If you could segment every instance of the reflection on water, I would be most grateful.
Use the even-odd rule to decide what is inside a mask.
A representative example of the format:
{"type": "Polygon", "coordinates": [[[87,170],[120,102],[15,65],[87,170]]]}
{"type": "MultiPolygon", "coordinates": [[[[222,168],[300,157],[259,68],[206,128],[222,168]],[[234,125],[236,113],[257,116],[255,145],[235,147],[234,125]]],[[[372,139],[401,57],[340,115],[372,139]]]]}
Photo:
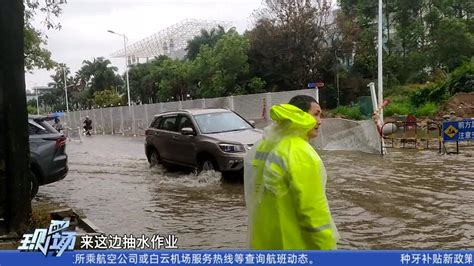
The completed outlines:
{"type": "MultiPolygon", "coordinates": [[[[208,173],[197,177],[187,172],[170,172],[161,167],[149,169],[144,153],[143,140],[138,138],[94,136],[85,139],[83,143],[69,143],[67,149],[70,159],[70,173],[64,180],[40,188],[39,199],[68,205],[82,212],[104,231],[111,234],[176,234],[180,248],[206,249],[211,248],[245,248],[247,222],[242,183],[223,182],[219,173],[208,173]]],[[[474,159],[465,155],[441,156],[432,151],[395,150],[385,157],[351,152],[321,152],[329,174],[328,195],[333,215],[342,237],[339,249],[465,249],[474,247],[474,191],[472,184],[474,177],[474,159]]]]}
{"type": "Polygon", "coordinates": [[[442,156],[432,151],[419,151],[397,150],[384,157],[373,155],[350,153],[328,153],[323,155],[332,181],[329,185],[330,202],[335,218],[342,232],[343,243],[340,248],[375,249],[404,249],[408,248],[425,249],[439,249],[470,248],[474,247],[474,192],[470,185],[474,179],[473,175],[474,165],[472,158],[461,156],[442,156]]]}

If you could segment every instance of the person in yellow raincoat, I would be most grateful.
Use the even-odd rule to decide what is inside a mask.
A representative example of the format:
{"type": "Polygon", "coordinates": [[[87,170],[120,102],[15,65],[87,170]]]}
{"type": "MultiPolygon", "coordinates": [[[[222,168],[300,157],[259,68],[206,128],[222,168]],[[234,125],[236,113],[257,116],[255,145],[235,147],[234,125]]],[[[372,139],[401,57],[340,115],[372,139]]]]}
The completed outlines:
{"type": "Polygon", "coordinates": [[[320,121],[321,108],[314,98],[304,95],[300,95],[292,98],[289,103],[273,106],[270,111],[270,116],[273,121],[272,125],[264,129],[263,139],[257,143],[253,149],[249,151],[245,158],[244,175],[246,203],[249,215],[248,240],[251,249],[270,250],[330,250],[335,249],[339,236],[331,215],[326,196],[326,172],[322,161],[317,153],[309,143],[309,139],[317,137],[320,121]]]}

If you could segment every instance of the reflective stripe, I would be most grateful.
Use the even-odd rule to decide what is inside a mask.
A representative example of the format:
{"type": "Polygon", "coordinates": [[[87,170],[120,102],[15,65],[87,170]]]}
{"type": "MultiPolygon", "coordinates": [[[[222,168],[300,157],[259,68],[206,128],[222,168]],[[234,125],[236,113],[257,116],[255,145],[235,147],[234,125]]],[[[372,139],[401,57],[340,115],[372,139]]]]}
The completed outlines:
{"type": "Polygon", "coordinates": [[[257,151],[255,155],[255,159],[257,159],[265,161],[266,160],[269,153],[267,152],[263,152],[257,151]]]}
{"type": "Polygon", "coordinates": [[[325,224],[327,225],[323,225],[318,227],[313,228],[315,227],[309,227],[305,228],[306,231],[313,232],[319,232],[323,230],[331,228],[331,225],[329,224],[325,224]]]}
{"type": "Polygon", "coordinates": [[[255,155],[255,159],[260,160],[267,162],[267,161],[273,163],[277,165],[283,170],[287,170],[285,162],[282,158],[273,153],[265,152],[261,152],[257,151],[255,155]]]}
{"type": "Polygon", "coordinates": [[[272,153],[267,157],[267,161],[275,164],[279,166],[282,170],[286,171],[287,170],[285,162],[282,158],[273,153],[272,153]]]}

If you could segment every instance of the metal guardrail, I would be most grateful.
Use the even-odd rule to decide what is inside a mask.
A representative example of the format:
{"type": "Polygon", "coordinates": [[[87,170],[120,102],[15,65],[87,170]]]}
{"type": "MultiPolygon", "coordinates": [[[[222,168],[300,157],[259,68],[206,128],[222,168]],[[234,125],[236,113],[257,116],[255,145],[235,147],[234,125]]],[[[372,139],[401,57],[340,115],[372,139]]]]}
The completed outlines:
{"type": "Polygon", "coordinates": [[[428,122],[426,125],[426,130],[416,122],[396,121],[394,122],[385,122],[382,126],[380,131],[381,137],[381,145],[382,149],[387,148],[405,148],[416,149],[420,147],[419,144],[420,143],[426,142],[426,146],[422,146],[426,149],[430,149],[430,141],[436,140],[438,145],[436,146],[440,154],[442,151],[442,131],[441,124],[436,122],[428,122]],[[389,134],[384,134],[384,129],[387,125],[391,126],[395,125],[395,130],[389,134]],[[400,142],[401,147],[395,147],[396,140],[400,142]],[[406,145],[413,142],[413,146],[408,146],[406,145]],[[435,136],[432,136],[433,132],[437,132],[435,136]],[[390,145],[387,145],[387,141],[390,141],[390,145]]]}

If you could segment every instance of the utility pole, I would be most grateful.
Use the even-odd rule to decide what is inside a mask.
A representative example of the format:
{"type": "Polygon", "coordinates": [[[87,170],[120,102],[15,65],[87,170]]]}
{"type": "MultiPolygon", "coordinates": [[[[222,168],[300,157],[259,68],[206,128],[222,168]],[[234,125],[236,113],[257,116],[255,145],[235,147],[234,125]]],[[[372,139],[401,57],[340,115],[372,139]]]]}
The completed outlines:
{"type": "Polygon", "coordinates": [[[63,67],[64,81],[65,98],[66,106],[66,112],[69,113],[68,101],[67,86],[67,80],[66,71],[65,67],[63,67]]]}
{"type": "MultiPolygon", "coordinates": [[[[378,105],[379,107],[383,105],[383,58],[382,60],[383,54],[383,1],[379,0],[378,13],[378,83],[377,87],[378,89],[378,105]]],[[[383,110],[382,110],[380,115],[380,119],[383,124],[383,110]]]]}
{"type": "Polygon", "coordinates": [[[123,37],[124,50],[125,54],[125,67],[126,81],[126,85],[128,100],[128,104],[129,108],[131,106],[130,91],[129,84],[128,63],[128,58],[127,45],[128,39],[125,34],[121,34],[111,30],[108,30],[108,32],[123,37]]]}

